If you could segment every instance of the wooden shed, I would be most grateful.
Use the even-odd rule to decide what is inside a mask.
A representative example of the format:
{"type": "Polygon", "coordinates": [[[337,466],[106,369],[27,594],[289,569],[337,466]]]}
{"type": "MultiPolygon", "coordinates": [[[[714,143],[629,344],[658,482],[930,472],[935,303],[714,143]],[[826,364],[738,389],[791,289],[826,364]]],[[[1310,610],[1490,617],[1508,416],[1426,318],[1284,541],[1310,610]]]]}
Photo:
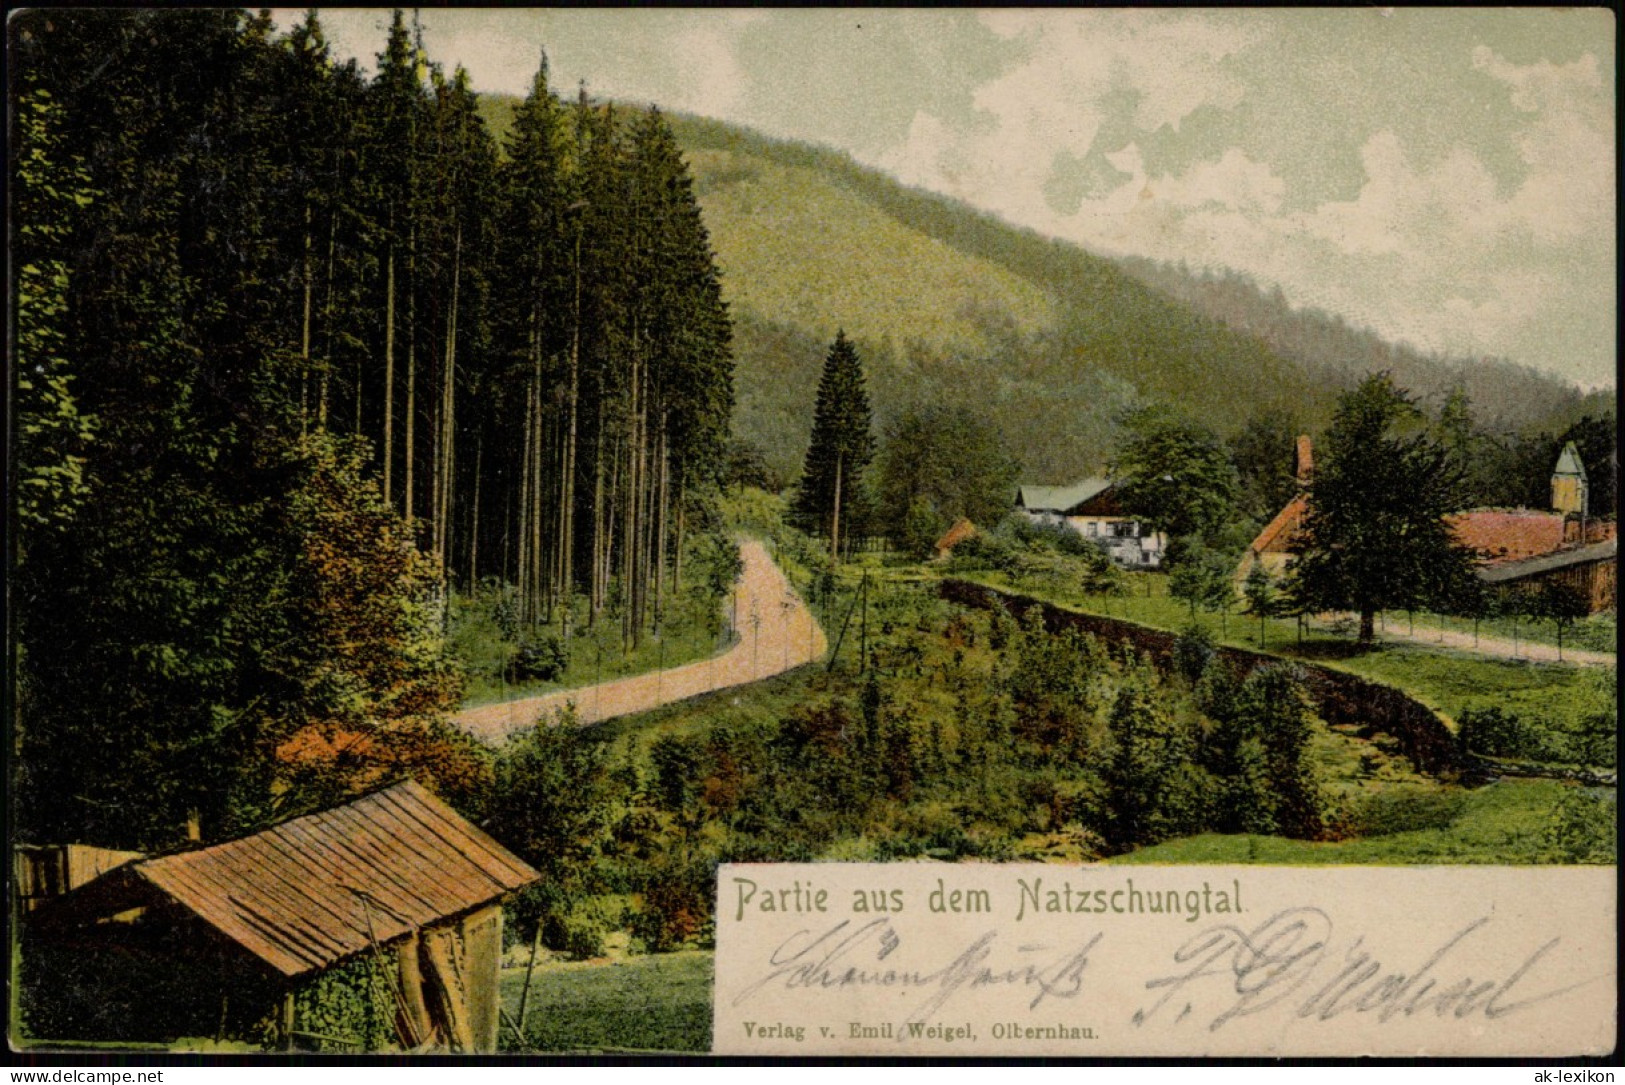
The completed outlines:
{"type": "Polygon", "coordinates": [[[252,1038],[277,1045],[364,1049],[378,1042],[333,1025],[328,1005],[379,1003],[363,1010],[402,1048],[493,1052],[497,1042],[503,897],[538,880],[539,874],[414,781],[405,781],[355,800],[227,843],[130,862],[36,909],[23,960],[69,962],[81,978],[38,1003],[29,1031],[52,1038],[172,1040],[181,1036],[252,1038]],[[361,989],[333,998],[312,996],[325,979],[357,963],[366,976],[361,989]]]}
{"type": "Polygon", "coordinates": [[[1611,538],[1601,542],[1522,560],[1506,562],[1482,568],[1477,575],[1489,586],[1500,591],[1535,592],[1546,582],[1561,582],[1584,600],[1590,613],[1616,609],[1617,600],[1617,539],[1611,538]]]}
{"type": "Polygon", "coordinates": [[[92,881],[114,868],[143,857],[144,853],[70,844],[66,845],[16,845],[13,851],[14,886],[19,905],[25,914],[46,900],[61,895],[92,881]]]}

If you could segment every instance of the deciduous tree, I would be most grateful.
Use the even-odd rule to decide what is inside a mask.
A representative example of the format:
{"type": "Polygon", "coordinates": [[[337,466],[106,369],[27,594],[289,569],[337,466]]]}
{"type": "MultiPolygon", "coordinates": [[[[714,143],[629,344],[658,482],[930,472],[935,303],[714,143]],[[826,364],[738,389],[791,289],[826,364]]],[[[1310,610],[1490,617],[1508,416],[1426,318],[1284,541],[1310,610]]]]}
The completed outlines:
{"type": "Polygon", "coordinates": [[[1237,485],[1235,469],[1222,444],[1212,432],[1181,417],[1169,407],[1153,406],[1131,410],[1122,423],[1126,436],[1110,467],[1123,509],[1158,531],[1178,536],[1214,539],[1234,513],[1237,485]]]}
{"type": "Polygon", "coordinates": [[[883,513],[878,518],[891,536],[905,540],[917,556],[926,556],[939,533],[962,516],[986,529],[997,523],[1011,508],[1018,467],[991,426],[968,410],[930,405],[906,411],[885,426],[879,453],[877,496],[883,513]],[[930,516],[919,516],[916,503],[922,504],[930,516]],[[908,531],[911,522],[925,529],[908,531]]]}
{"type": "Polygon", "coordinates": [[[1386,609],[1423,607],[1445,602],[1460,591],[1460,582],[1472,576],[1473,553],[1458,544],[1443,516],[1458,508],[1460,475],[1452,467],[1449,452],[1418,425],[1422,418],[1413,400],[1385,374],[1376,374],[1342,397],[1313,477],[1302,532],[1295,542],[1291,584],[1295,601],[1308,610],[1354,610],[1360,614],[1360,641],[1373,640],[1376,612],[1386,609]]]}

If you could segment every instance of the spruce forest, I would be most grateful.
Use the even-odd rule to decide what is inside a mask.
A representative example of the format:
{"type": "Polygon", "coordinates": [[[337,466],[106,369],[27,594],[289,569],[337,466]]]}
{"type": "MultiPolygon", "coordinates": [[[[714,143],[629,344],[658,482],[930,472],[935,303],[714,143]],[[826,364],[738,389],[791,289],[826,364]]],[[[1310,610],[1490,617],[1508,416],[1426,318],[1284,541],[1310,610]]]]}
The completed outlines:
{"type": "Polygon", "coordinates": [[[445,71],[426,59],[409,18],[396,11],[371,79],[331,56],[314,12],[284,36],[244,12],[38,11],[11,21],[17,108],[15,265],[20,268],[18,448],[22,832],[146,847],[171,841],[192,817],[212,840],[385,769],[425,773],[453,792],[474,786],[478,763],[436,717],[457,704],[461,682],[440,653],[448,588],[470,589],[486,577],[512,583],[521,628],[615,628],[630,646],[657,627],[689,546],[715,527],[715,475],[732,405],[729,321],[685,166],[658,111],[631,114],[550,88],[545,56],[500,148],[486,128],[465,71],[445,71]],[[288,791],[290,765],[324,769],[288,791]]]}

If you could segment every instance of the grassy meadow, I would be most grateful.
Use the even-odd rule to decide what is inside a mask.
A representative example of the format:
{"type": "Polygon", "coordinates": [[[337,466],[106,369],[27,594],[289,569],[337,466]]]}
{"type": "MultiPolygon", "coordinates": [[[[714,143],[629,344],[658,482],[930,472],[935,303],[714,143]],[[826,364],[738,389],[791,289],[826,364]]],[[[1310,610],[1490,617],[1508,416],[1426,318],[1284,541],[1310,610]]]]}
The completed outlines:
{"type": "MultiPolygon", "coordinates": [[[[653,956],[626,957],[604,962],[554,963],[539,965],[533,975],[523,1023],[524,1043],[519,1043],[506,1023],[502,1031],[503,1049],[574,1053],[705,1052],[711,1047],[712,952],[690,950],[653,956]]],[[[503,969],[501,983],[502,1008],[510,1021],[517,1023],[527,968],[522,965],[503,969]]]]}

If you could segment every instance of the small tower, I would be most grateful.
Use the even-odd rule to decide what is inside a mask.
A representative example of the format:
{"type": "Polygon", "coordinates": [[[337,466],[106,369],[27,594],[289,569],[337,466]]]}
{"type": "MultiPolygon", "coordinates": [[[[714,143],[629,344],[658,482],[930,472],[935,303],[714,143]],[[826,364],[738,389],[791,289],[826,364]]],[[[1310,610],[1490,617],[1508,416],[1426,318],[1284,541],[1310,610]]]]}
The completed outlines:
{"type": "Polygon", "coordinates": [[[1588,512],[1588,490],[1587,477],[1575,444],[1568,441],[1560,454],[1551,478],[1551,502],[1553,510],[1568,516],[1586,517],[1588,512]]]}

